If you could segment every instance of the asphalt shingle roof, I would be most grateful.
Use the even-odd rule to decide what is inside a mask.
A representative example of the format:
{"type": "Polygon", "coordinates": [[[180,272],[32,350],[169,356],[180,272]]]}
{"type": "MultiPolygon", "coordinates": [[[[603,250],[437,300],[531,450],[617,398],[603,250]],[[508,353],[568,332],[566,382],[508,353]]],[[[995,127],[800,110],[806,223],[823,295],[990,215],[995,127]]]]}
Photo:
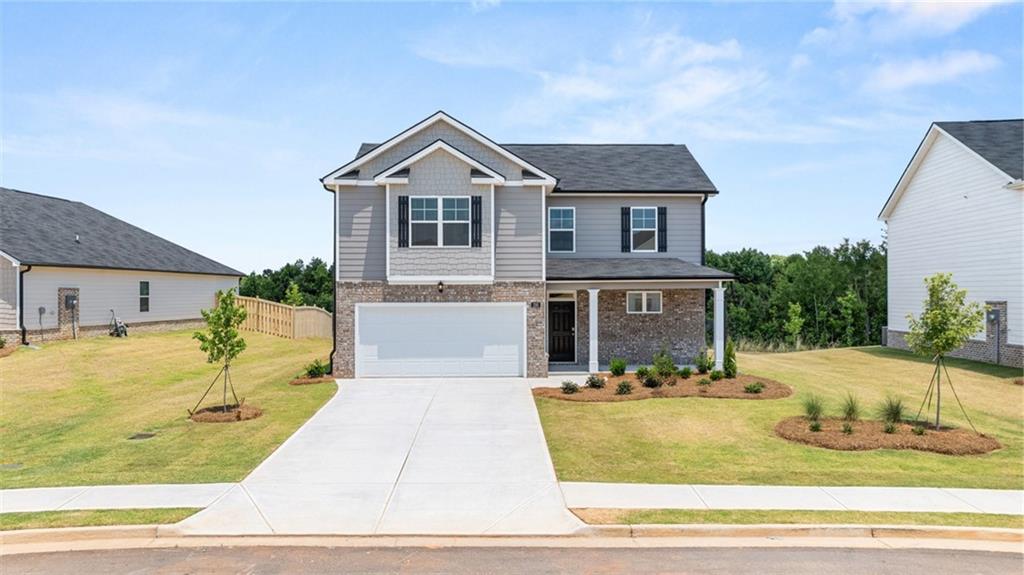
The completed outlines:
{"type": "Polygon", "coordinates": [[[1004,120],[947,122],[936,122],[937,126],[955,138],[992,164],[1017,180],[1024,178],[1024,119],[1004,120]]]}
{"type": "Polygon", "coordinates": [[[546,271],[547,280],[625,280],[648,279],[656,280],[691,279],[723,280],[732,279],[733,275],[716,269],[692,263],[676,258],[547,258],[546,271]]]}
{"type": "Polygon", "coordinates": [[[0,250],[19,260],[23,264],[176,272],[236,276],[245,275],[238,271],[79,202],[4,188],[0,188],[0,250]]]}
{"type": "MultiPolygon", "coordinates": [[[[554,192],[668,192],[717,193],[717,189],[685,145],[631,144],[499,144],[505,149],[558,179],[554,192]]],[[[363,143],[355,157],[360,157],[380,144],[363,143]]]]}

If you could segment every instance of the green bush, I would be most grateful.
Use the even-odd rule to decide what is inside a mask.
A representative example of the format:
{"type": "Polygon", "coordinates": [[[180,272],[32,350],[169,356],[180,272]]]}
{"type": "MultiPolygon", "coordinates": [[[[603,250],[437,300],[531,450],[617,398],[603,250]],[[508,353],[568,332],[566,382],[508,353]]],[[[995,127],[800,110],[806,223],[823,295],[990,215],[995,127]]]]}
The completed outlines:
{"type": "Polygon", "coordinates": [[[884,428],[884,432],[887,434],[892,434],[896,433],[897,429],[897,425],[892,422],[886,422],[884,428]]]}
{"type": "Polygon", "coordinates": [[[697,382],[698,386],[706,387],[711,385],[712,381],[708,378],[704,377],[706,378],[702,378],[697,382]]]}
{"type": "Polygon", "coordinates": [[[636,370],[635,374],[638,379],[642,382],[647,378],[650,373],[650,369],[645,366],[639,366],[636,370]]]}
{"type": "Polygon", "coordinates": [[[745,385],[744,388],[744,392],[750,394],[758,394],[762,392],[764,388],[764,384],[761,382],[753,382],[745,385]]]}
{"type": "Polygon", "coordinates": [[[694,357],[694,364],[697,370],[701,374],[707,374],[711,367],[711,362],[708,356],[707,350],[702,350],[694,357]]]}
{"type": "Polygon", "coordinates": [[[623,380],[618,383],[616,390],[616,395],[626,395],[631,394],[633,389],[633,385],[629,381],[623,380]]]}
{"type": "Polygon", "coordinates": [[[812,432],[820,432],[822,427],[820,422],[816,420],[813,420],[809,425],[809,430],[812,432]]]}
{"type": "Polygon", "coordinates": [[[914,426],[912,430],[915,435],[922,436],[925,434],[925,429],[923,425],[918,424],[914,426]]]}
{"type": "Polygon", "coordinates": [[[606,383],[605,378],[599,375],[595,374],[589,374],[586,380],[586,386],[592,388],[596,389],[600,389],[604,388],[606,383]]]}
{"type": "Polygon", "coordinates": [[[842,418],[846,421],[850,422],[859,420],[861,410],[859,400],[854,396],[848,392],[842,404],[841,408],[842,418]]]}
{"type": "Polygon", "coordinates": [[[613,358],[610,362],[609,367],[610,373],[614,376],[620,376],[624,375],[626,370],[627,364],[625,360],[620,358],[613,358]]]}
{"type": "Polygon", "coordinates": [[[822,399],[816,395],[812,394],[804,397],[801,401],[805,416],[809,421],[816,422],[820,419],[822,414],[824,411],[824,405],[822,399]]]}
{"type": "Polygon", "coordinates": [[[305,366],[305,376],[308,378],[320,378],[330,374],[331,368],[329,364],[318,359],[305,366]]]}
{"type": "Polygon", "coordinates": [[[686,366],[679,370],[679,374],[683,379],[687,379],[691,377],[693,373],[693,371],[690,367],[686,366]]]}
{"type": "Polygon", "coordinates": [[[4,348],[6,345],[6,339],[2,336],[0,336],[0,349],[4,348]]]}
{"type": "Polygon", "coordinates": [[[652,371],[648,370],[645,374],[643,378],[641,378],[641,382],[644,387],[653,388],[657,388],[662,387],[663,383],[662,379],[657,376],[657,374],[652,371]]]}
{"type": "Polygon", "coordinates": [[[665,380],[674,376],[677,371],[677,367],[667,350],[663,349],[655,354],[652,360],[653,371],[662,379],[665,380]]]}
{"type": "Polygon", "coordinates": [[[843,434],[849,435],[853,433],[853,428],[851,423],[847,421],[843,423],[842,430],[843,434]]]}
{"type": "Polygon", "coordinates": [[[904,419],[905,409],[902,399],[891,396],[889,396],[877,407],[878,416],[885,422],[899,423],[904,419]]]}
{"type": "Polygon", "coordinates": [[[567,395],[574,394],[580,391],[580,386],[572,381],[567,380],[562,382],[561,388],[562,393],[567,395]]]}
{"type": "Polygon", "coordinates": [[[712,381],[718,381],[724,378],[725,376],[724,372],[720,370],[714,370],[710,372],[710,377],[712,381]]]}
{"type": "Polygon", "coordinates": [[[732,379],[736,377],[738,372],[735,345],[731,339],[726,341],[725,352],[723,363],[723,370],[726,378],[732,379]]]}

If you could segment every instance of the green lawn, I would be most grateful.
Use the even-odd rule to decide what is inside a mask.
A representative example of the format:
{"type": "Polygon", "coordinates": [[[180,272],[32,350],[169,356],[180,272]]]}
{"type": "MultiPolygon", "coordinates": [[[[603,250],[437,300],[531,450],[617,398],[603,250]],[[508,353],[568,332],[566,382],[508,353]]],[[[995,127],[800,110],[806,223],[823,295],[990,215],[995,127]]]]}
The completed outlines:
{"type": "Polygon", "coordinates": [[[171,524],[182,520],[200,510],[192,508],[167,508],[159,509],[80,510],[70,511],[11,513],[0,514],[0,531],[10,530],[71,527],[84,526],[139,525],[171,524]]]}
{"type": "Polygon", "coordinates": [[[188,421],[186,410],[194,405],[219,369],[209,364],[188,331],[131,335],[123,340],[103,337],[45,344],[41,350],[22,349],[0,361],[0,488],[101,484],[177,483],[238,481],[267,456],[335,393],[335,385],[288,386],[287,382],[302,371],[303,366],[315,358],[326,359],[332,345],[325,339],[289,340],[245,331],[248,348],[233,364],[232,377],[239,395],[265,411],[261,417],[245,422],[225,424],[199,424],[188,421]],[[135,432],[156,432],[152,439],[131,441],[127,438],[135,432]]]}
{"type": "MultiPolygon", "coordinates": [[[[794,387],[794,396],[779,400],[735,400],[702,398],[658,399],[612,403],[582,403],[540,398],[536,400],[557,474],[564,481],[725,484],[961,486],[966,487],[1021,489],[1024,485],[1024,387],[1013,384],[1012,379],[1021,375],[1020,371],[964,361],[950,361],[949,370],[961,398],[979,431],[996,437],[1005,448],[986,455],[962,457],[910,451],[880,450],[864,452],[840,452],[791,443],[775,436],[772,427],[783,418],[801,414],[800,397],[813,392],[825,398],[829,412],[834,416],[847,391],[854,392],[868,412],[888,393],[902,397],[915,414],[931,375],[931,365],[907,353],[881,348],[855,348],[779,354],[740,354],[739,370],[775,379],[794,387]]],[[[944,396],[944,423],[967,425],[947,390],[944,396]]]]}
{"type": "Polygon", "coordinates": [[[647,509],[634,510],[612,509],[575,509],[574,512],[586,522],[592,524],[628,524],[633,525],[654,524],[818,524],[899,525],[914,525],[975,527],[1024,528],[1024,516],[971,513],[909,513],[887,512],[818,511],[707,510],[647,509]]]}

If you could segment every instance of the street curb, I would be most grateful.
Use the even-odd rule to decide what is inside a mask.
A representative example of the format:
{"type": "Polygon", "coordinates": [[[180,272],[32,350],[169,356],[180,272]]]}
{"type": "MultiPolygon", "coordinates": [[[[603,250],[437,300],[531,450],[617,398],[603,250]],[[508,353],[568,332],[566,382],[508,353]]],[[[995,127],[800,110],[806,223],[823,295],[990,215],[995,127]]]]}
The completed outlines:
{"type": "Polygon", "coordinates": [[[750,525],[706,524],[696,525],[674,524],[637,524],[633,525],[592,525],[584,535],[603,537],[654,538],[659,537],[713,537],[722,538],[815,537],[834,538],[838,537],[875,538],[950,539],[955,540],[1010,542],[1024,542],[1024,529],[998,528],[901,525],[864,525],[772,524],[750,525]]]}
{"type": "Polygon", "coordinates": [[[32,529],[0,531],[0,548],[7,545],[69,543],[83,541],[90,541],[120,539],[135,539],[144,538],[155,539],[158,535],[159,525],[129,525],[127,526],[104,526],[32,529]]]}

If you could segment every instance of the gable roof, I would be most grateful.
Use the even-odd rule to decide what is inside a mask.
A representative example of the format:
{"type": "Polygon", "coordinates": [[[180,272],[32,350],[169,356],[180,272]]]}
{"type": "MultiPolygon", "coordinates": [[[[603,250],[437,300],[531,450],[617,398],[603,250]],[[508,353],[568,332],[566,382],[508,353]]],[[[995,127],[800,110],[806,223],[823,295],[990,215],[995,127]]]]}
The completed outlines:
{"type": "Polygon", "coordinates": [[[239,276],[245,275],[240,272],[79,202],[0,187],[0,250],[26,265],[99,268],[239,276]]]}
{"type": "MultiPolygon", "coordinates": [[[[559,180],[552,193],[681,193],[718,194],[717,189],[685,145],[637,144],[501,144],[502,147],[538,166],[559,180]]],[[[357,159],[377,148],[379,144],[363,143],[357,154],[357,159]]]]}
{"type": "Polygon", "coordinates": [[[970,121],[956,122],[936,122],[932,123],[884,205],[878,216],[878,220],[886,220],[891,214],[913,175],[917,170],[931,146],[938,137],[948,137],[1010,180],[1008,184],[1019,184],[1024,174],[1024,120],[1020,119],[1002,120],[970,121]]]}

